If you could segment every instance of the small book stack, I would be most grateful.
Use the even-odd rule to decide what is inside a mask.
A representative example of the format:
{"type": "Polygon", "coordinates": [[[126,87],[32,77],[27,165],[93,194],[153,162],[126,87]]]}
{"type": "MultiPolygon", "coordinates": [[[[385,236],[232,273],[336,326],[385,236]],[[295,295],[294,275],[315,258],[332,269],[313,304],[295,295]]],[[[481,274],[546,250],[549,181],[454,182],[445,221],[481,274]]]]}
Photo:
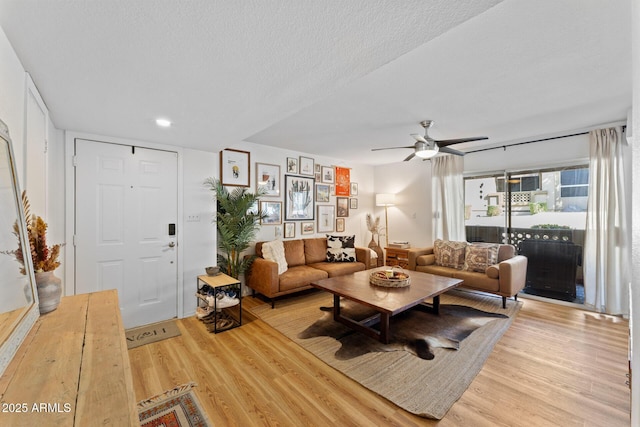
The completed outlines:
{"type": "Polygon", "coordinates": [[[395,241],[389,244],[390,249],[391,248],[395,248],[402,249],[409,248],[410,246],[409,242],[403,241],[405,242],[401,242],[395,241]]]}

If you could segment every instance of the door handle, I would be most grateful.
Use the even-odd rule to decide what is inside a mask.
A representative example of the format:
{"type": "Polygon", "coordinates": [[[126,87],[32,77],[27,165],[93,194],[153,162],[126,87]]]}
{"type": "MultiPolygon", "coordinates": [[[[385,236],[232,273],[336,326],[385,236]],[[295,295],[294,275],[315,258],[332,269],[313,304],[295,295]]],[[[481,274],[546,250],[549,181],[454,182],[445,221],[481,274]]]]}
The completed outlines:
{"type": "Polygon", "coordinates": [[[176,246],[175,242],[171,241],[173,242],[169,242],[168,247],[171,248],[175,247],[176,246]]]}

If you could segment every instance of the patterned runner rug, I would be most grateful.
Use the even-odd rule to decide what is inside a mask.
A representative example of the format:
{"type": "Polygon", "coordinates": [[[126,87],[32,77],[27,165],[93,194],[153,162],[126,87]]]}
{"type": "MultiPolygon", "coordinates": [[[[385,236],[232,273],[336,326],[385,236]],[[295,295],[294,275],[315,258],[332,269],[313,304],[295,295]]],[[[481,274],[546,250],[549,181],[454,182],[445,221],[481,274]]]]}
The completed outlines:
{"type": "Polygon", "coordinates": [[[161,394],[140,402],[137,404],[141,427],[161,427],[172,426],[207,427],[211,425],[208,420],[193,390],[196,385],[194,382],[178,386],[161,394]]]}
{"type": "MultiPolygon", "coordinates": [[[[331,366],[407,411],[423,417],[441,419],[464,392],[482,368],[494,346],[511,324],[522,303],[508,300],[506,309],[502,309],[500,297],[468,291],[451,291],[441,296],[441,312],[439,316],[415,310],[393,317],[391,321],[392,343],[385,345],[352,330],[334,321],[326,308],[332,306],[332,295],[323,291],[280,300],[273,310],[267,303],[250,309],[255,315],[331,366]]],[[[343,299],[342,311],[356,318],[366,318],[370,315],[363,308],[343,299]]]]}

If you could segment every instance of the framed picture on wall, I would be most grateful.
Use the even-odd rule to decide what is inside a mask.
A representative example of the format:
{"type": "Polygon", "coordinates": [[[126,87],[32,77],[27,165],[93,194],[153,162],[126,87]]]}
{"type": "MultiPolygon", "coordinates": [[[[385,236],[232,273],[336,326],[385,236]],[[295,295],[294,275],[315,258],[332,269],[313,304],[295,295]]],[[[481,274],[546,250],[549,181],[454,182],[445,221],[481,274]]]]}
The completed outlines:
{"type": "Polygon", "coordinates": [[[296,220],[314,220],[315,183],[313,178],[297,176],[285,175],[285,221],[296,220]]]}
{"type": "Polygon", "coordinates": [[[261,225],[273,225],[282,223],[282,202],[262,201],[261,200],[260,205],[261,211],[264,216],[261,220],[261,225]]]}
{"type": "Polygon", "coordinates": [[[298,174],[298,160],[297,158],[287,157],[286,162],[287,162],[286,171],[289,174],[298,174]]]}
{"type": "Polygon", "coordinates": [[[334,230],[335,212],[335,207],[331,205],[318,205],[317,208],[318,214],[317,221],[317,225],[318,233],[331,232],[334,230]]]}
{"type": "Polygon", "coordinates": [[[351,182],[350,185],[350,195],[353,196],[357,196],[358,194],[358,184],[354,182],[351,182]]]}
{"type": "Polygon", "coordinates": [[[297,225],[293,222],[285,222],[284,225],[284,238],[294,238],[295,236],[295,225],[297,225]]]}
{"type": "Polygon", "coordinates": [[[225,149],[220,152],[220,177],[222,185],[229,186],[250,187],[250,152],[232,149],[225,149]]]}
{"type": "Polygon", "coordinates": [[[333,167],[327,166],[322,166],[321,171],[322,182],[331,184],[335,183],[335,176],[333,167]]]}
{"type": "Polygon", "coordinates": [[[314,222],[302,222],[301,225],[301,234],[304,235],[314,234],[315,225],[314,222]]]}
{"type": "Polygon", "coordinates": [[[357,209],[358,207],[358,199],[356,198],[350,198],[349,201],[350,201],[349,206],[350,209],[357,209]]]}
{"type": "Polygon", "coordinates": [[[336,199],[337,213],[337,217],[348,217],[349,215],[349,198],[347,197],[337,197],[336,199]]]}
{"type": "Polygon", "coordinates": [[[279,197],[281,184],[280,173],[280,166],[271,164],[260,163],[256,163],[256,189],[264,189],[266,197],[279,197]]]}
{"type": "Polygon", "coordinates": [[[331,192],[330,185],[324,184],[316,184],[316,203],[326,203],[330,201],[330,194],[331,192]]]}
{"type": "Polygon", "coordinates": [[[336,166],[335,169],[335,188],[336,196],[350,196],[350,169],[336,166]]]}
{"type": "Polygon", "coordinates": [[[345,219],[343,218],[336,218],[336,232],[344,232],[345,230],[345,219]]]}
{"type": "Polygon", "coordinates": [[[314,171],[314,159],[308,157],[300,156],[299,159],[299,174],[304,175],[310,176],[314,176],[315,172],[314,171]]]}

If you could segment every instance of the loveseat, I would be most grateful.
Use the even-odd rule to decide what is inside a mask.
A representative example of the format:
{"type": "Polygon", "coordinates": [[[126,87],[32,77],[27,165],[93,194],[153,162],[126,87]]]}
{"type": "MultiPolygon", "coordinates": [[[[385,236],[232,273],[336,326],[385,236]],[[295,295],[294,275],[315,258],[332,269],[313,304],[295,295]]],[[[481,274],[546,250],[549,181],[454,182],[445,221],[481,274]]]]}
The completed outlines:
{"type": "Polygon", "coordinates": [[[310,283],[317,280],[349,274],[370,268],[371,264],[370,248],[357,247],[353,244],[354,236],[331,236],[328,238],[313,238],[277,241],[282,243],[286,265],[283,270],[283,260],[279,263],[273,260],[265,259],[263,252],[263,247],[266,243],[270,248],[274,242],[257,242],[255,248],[256,256],[246,276],[246,283],[252,290],[265,296],[271,300],[272,308],[274,307],[274,298],[312,288],[310,283]],[[345,255],[347,250],[342,248],[342,244],[354,248],[355,256],[345,255]]]}
{"type": "Polygon", "coordinates": [[[502,306],[506,309],[506,299],[513,296],[517,300],[517,293],[524,288],[526,282],[527,258],[521,255],[517,255],[516,248],[512,245],[504,244],[471,243],[436,240],[433,247],[409,249],[408,258],[408,269],[464,280],[462,287],[496,294],[502,297],[502,306]]]}

